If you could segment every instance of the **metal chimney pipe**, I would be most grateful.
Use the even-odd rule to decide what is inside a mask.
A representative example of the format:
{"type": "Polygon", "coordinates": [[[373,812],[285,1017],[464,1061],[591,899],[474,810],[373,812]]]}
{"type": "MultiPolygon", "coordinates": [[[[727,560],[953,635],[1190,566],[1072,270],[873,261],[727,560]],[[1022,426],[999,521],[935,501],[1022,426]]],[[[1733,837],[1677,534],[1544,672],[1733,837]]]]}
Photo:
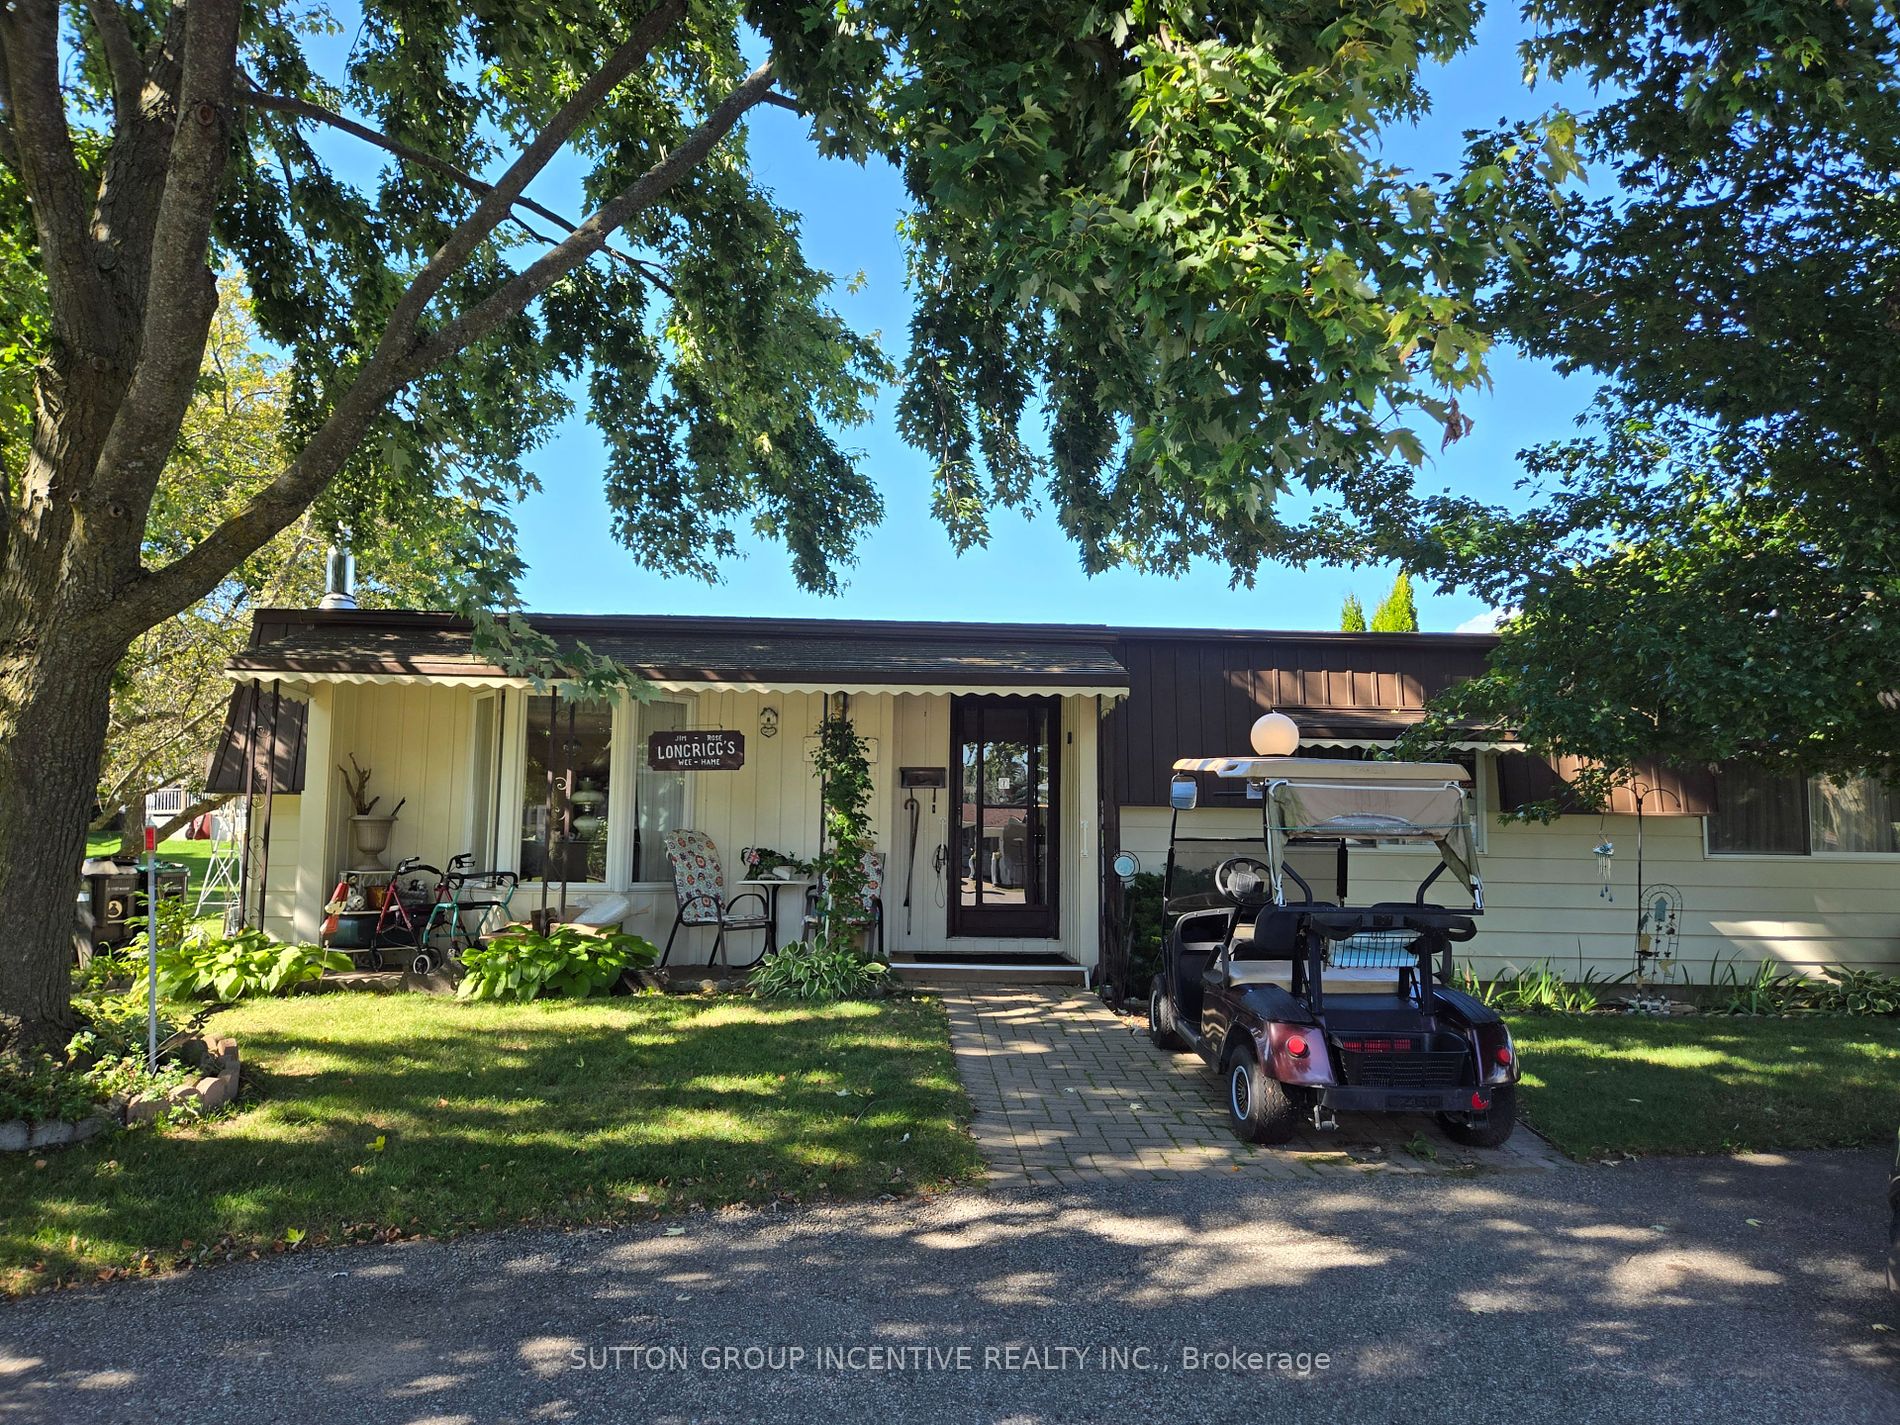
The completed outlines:
{"type": "Polygon", "coordinates": [[[354,610],[357,606],[353,591],[355,570],[353,554],[347,546],[340,543],[331,546],[326,555],[326,590],[319,603],[319,608],[325,610],[354,610]]]}

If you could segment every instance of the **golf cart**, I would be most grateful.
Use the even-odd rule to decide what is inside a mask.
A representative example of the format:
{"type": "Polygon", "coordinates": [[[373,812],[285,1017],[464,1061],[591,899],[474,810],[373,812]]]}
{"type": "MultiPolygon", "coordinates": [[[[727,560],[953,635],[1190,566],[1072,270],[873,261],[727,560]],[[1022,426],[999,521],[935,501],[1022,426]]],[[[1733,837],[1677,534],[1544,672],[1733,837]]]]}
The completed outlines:
{"type": "MultiPolygon", "coordinates": [[[[1452,945],[1473,939],[1483,900],[1464,768],[1452,763],[1361,762],[1274,756],[1178,760],[1171,789],[1173,820],[1165,877],[1163,968],[1151,985],[1149,1030],[1158,1046],[1196,1050],[1223,1078],[1233,1128],[1247,1142],[1284,1143],[1302,1120],[1332,1128],[1340,1111],[1434,1112],[1452,1140],[1476,1148],[1502,1145],[1514,1129],[1519,1066],[1510,1032],[1495,1011],[1449,985],[1452,945]],[[1407,900],[1352,901],[1348,873],[1350,853],[1394,845],[1437,849],[1438,859],[1407,900]],[[1198,809],[1201,776],[1242,783],[1259,810],[1198,809]],[[1466,910],[1434,904],[1426,896],[1447,872],[1470,900],[1466,910]]],[[[1411,860],[1374,853],[1357,864],[1382,881],[1411,860]]]]}

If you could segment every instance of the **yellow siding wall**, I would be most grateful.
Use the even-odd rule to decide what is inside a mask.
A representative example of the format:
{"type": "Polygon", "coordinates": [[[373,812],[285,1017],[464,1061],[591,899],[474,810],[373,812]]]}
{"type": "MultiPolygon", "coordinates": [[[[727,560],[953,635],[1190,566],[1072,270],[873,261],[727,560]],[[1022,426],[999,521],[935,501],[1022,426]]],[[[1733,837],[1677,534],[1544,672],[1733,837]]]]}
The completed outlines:
{"type": "MultiPolygon", "coordinates": [[[[1679,977],[1693,983],[1706,983],[1713,967],[1733,962],[1744,977],[1765,957],[1807,968],[1833,963],[1893,971],[1900,963],[1900,860],[1880,858],[1711,857],[1704,854],[1700,818],[1645,818],[1645,884],[1673,884],[1684,897],[1679,977]]],[[[1548,825],[1490,824],[1480,862],[1488,904],[1476,938],[1465,949],[1482,975],[1547,959],[1574,979],[1590,968],[1612,977],[1632,968],[1635,924],[1636,822],[1634,816],[1568,816],[1548,825]],[[1613,842],[1613,901],[1602,899],[1593,848],[1605,836],[1613,842]]],[[[1431,852],[1381,850],[1353,855],[1352,899],[1408,899],[1436,859],[1431,852]]],[[[1161,871],[1168,843],[1168,811],[1143,807],[1122,810],[1122,845],[1140,855],[1145,869],[1161,871]]],[[[1258,830],[1258,811],[1196,811],[1197,825],[1221,824],[1220,835],[1258,830]]],[[[1456,905],[1458,893],[1441,880],[1433,898],[1456,905]]]]}
{"type": "Polygon", "coordinates": [[[349,767],[350,756],[372,773],[368,794],[379,799],[374,812],[384,815],[402,803],[383,862],[390,867],[403,857],[414,856],[441,867],[447,858],[469,849],[470,744],[473,694],[470,689],[427,685],[338,685],[332,694],[331,766],[309,765],[307,777],[329,777],[329,881],[349,856],[348,824],[352,809],[337,767],[349,767]]]}
{"type": "MultiPolygon", "coordinates": [[[[296,901],[296,874],[301,852],[301,797],[294,795],[280,795],[267,799],[273,804],[266,810],[266,797],[255,798],[252,849],[254,857],[268,833],[268,857],[251,863],[262,868],[264,882],[261,928],[268,934],[283,941],[300,939],[294,921],[296,901]]],[[[249,889],[253,909],[259,901],[259,888],[254,882],[249,889]]]]}
{"type": "MultiPolygon", "coordinates": [[[[474,690],[449,686],[329,685],[313,691],[308,797],[278,797],[271,836],[267,929],[284,938],[314,938],[323,900],[350,855],[349,808],[337,769],[351,757],[373,772],[370,793],[381,798],[378,811],[403,803],[384,862],[413,854],[436,866],[471,846],[474,690]]],[[[730,885],[742,875],[741,848],[761,844],[802,858],[817,854],[821,804],[809,746],[825,710],[822,694],[708,691],[687,696],[690,727],[736,729],[746,737],[746,765],[735,772],[702,772],[690,776],[691,823],[714,838],[730,885]],[[769,705],[779,713],[776,737],[761,736],[761,712],[769,705]]],[[[886,949],[923,951],[946,944],[942,879],[930,862],[948,836],[948,791],[938,793],[934,816],[924,791],[908,934],[902,904],[909,824],[896,769],[902,765],[947,766],[950,697],[934,694],[853,696],[850,710],[861,735],[875,742],[870,813],[875,844],[886,854],[886,949]]],[[[1095,699],[1064,699],[1061,806],[1061,949],[1086,963],[1094,962],[1099,921],[1095,699]]],[[[670,883],[627,888],[635,906],[625,928],[664,944],[676,911],[670,883]]],[[[510,749],[497,773],[503,783],[520,776],[521,694],[511,692],[501,726],[510,749]]],[[[502,786],[498,860],[515,865],[519,789],[502,786]]],[[[702,963],[711,952],[711,933],[682,930],[673,959],[702,963]]],[[[797,888],[779,893],[780,939],[797,936],[803,900],[797,888]]],[[[1049,940],[983,940],[969,948],[1049,950],[1049,940]]],[[[747,960],[757,951],[757,931],[734,936],[729,952],[747,960]]],[[[540,902],[539,882],[521,887],[514,908],[523,915],[540,902]]],[[[599,898],[599,889],[569,892],[571,908],[599,898]]],[[[625,740],[615,755],[629,755],[637,742],[625,740]]]]}

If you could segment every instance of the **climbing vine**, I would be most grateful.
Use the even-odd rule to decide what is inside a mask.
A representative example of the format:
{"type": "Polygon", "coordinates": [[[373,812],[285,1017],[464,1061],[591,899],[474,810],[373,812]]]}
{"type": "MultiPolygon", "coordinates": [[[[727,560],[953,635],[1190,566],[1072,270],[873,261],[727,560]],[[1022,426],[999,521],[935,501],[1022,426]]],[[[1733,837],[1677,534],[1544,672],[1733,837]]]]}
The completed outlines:
{"type": "Polygon", "coordinates": [[[818,862],[819,890],[817,944],[826,949],[859,951],[867,877],[865,862],[873,848],[868,807],[873,788],[866,747],[846,714],[828,712],[820,727],[815,773],[821,780],[825,845],[818,862]]]}

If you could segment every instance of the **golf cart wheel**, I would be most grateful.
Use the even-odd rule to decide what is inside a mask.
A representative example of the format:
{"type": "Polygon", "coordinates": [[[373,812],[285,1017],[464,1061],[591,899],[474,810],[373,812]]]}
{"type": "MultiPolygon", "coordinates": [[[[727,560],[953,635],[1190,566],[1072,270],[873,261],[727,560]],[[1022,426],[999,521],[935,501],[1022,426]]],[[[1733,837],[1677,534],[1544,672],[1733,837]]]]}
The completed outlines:
{"type": "Polygon", "coordinates": [[[1229,1056],[1226,1069],[1226,1097],[1232,1128],[1243,1141],[1266,1145],[1284,1144],[1292,1137],[1298,1122],[1297,1111],[1284,1087],[1266,1072],[1249,1043],[1239,1048],[1229,1056]]]}
{"type": "Polygon", "coordinates": [[[1493,1090],[1490,1110],[1484,1123],[1472,1123],[1440,1114],[1440,1122],[1448,1137],[1461,1146],[1483,1148],[1501,1147],[1512,1135],[1516,1125],[1516,1085],[1505,1084],[1493,1090]]]}
{"type": "Polygon", "coordinates": [[[1172,1008],[1167,999],[1163,982],[1160,977],[1156,977],[1151,986],[1148,1015],[1148,1032],[1153,1043],[1162,1048],[1173,1051],[1179,1051],[1185,1049],[1185,1043],[1175,1029],[1172,1008]]]}
{"type": "Polygon", "coordinates": [[[423,951],[415,954],[411,960],[409,967],[412,973],[418,976],[426,976],[432,973],[436,967],[434,956],[429,952],[423,951]]]}

